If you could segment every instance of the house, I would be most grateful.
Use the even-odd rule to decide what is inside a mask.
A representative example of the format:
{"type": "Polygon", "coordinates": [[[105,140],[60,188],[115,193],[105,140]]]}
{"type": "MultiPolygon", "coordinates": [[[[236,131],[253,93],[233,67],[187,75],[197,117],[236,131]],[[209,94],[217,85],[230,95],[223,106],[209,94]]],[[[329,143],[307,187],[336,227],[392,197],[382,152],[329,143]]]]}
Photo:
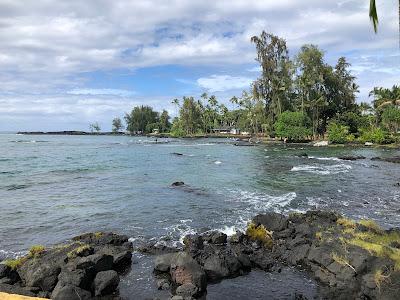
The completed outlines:
{"type": "Polygon", "coordinates": [[[229,134],[236,135],[240,134],[240,130],[236,128],[232,127],[223,127],[219,128],[216,128],[212,129],[213,134],[214,133],[223,134],[229,134]]]}
{"type": "Polygon", "coordinates": [[[239,135],[240,133],[240,129],[236,128],[231,128],[230,133],[231,134],[235,135],[239,135]]]}
{"type": "Polygon", "coordinates": [[[229,134],[231,129],[230,127],[222,127],[220,128],[216,128],[212,129],[213,134],[214,133],[223,134],[229,134]]]}

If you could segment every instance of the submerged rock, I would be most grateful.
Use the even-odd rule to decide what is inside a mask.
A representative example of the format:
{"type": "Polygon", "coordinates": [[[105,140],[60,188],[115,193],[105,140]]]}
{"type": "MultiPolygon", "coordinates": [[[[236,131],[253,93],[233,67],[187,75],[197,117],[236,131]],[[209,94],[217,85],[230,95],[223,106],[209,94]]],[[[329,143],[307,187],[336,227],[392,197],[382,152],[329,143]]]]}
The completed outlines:
{"type": "Polygon", "coordinates": [[[382,161],[394,163],[400,163],[400,156],[396,156],[392,157],[374,157],[370,159],[373,161],[382,161]]]}
{"type": "Polygon", "coordinates": [[[359,155],[353,156],[350,155],[346,156],[339,156],[338,158],[342,160],[343,160],[353,161],[358,160],[364,159],[367,158],[361,155],[359,155]]]}
{"type": "Polygon", "coordinates": [[[181,181],[176,181],[178,182],[174,182],[170,185],[173,187],[184,186],[185,184],[185,183],[181,181]]]}

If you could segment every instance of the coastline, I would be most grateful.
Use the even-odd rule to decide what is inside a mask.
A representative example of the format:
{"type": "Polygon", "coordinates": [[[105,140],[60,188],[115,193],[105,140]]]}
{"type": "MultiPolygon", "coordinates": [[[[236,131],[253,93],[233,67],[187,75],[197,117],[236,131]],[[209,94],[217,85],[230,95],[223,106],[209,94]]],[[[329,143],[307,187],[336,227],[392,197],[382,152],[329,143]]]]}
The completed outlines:
{"type": "MultiPolygon", "coordinates": [[[[305,142],[286,142],[282,140],[267,137],[263,137],[248,135],[220,134],[193,135],[174,137],[170,133],[160,134],[131,134],[123,132],[97,132],[75,131],[20,131],[14,134],[23,135],[42,135],[75,136],[126,136],[156,138],[165,138],[188,139],[216,138],[217,139],[233,139],[239,142],[243,142],[254,145],[274,144],[283,145],[289,145],[312,146],[317,143],[325,140],[312,140],[305,142]]],[[[345,143],[341,144],[333,143],[328,143],[328,145],[320,146],[318,147],[325,147],[338,148],[342,147],[365,148],[389,148],[391,149],[400,148],[400,143],[366,145],[362,143],[345,143]]]]}
{"type": "MultiPolygon", "coordinates": [[[[400,228],[394,228],[385,230],[370,220],[353,221],[333,212],[325,211],[309,211],[303,214],[294,213],[287,216],[272,212],[255,216],[245,232],[238,232],[230,237],[220,231],[209,231],[202,234],[193,234],[185,236],[183,248],[170,248],[153,241],[134,249],[126,236],[104,232],[88,233],[77,236],[70,241],[47,248],[40,246],[32,247],[28,255],[13,261],[8,260],[0,264],[0,291],[2,292],[56,299],[93,299],[100,296],[106,296],[110,299],[119,299],[118,284],[122,275],[131,268],[133,251],[152,256],[154,263],[154,275],[158,284],[153,288],[165,291],[171,299],[206,299],[208,283],[218,283],[225,279],[243,276],[254,270],[262,270],[267,273],[278,272],[287,266],[304,271],[317,283],[319,299],[396,299],[400,287],[400,228]],[[383,253],[378,249],[386,249],[383,253]]],[[[296,292],[295,299],[308,299],[305,295],[296,292]]]]}

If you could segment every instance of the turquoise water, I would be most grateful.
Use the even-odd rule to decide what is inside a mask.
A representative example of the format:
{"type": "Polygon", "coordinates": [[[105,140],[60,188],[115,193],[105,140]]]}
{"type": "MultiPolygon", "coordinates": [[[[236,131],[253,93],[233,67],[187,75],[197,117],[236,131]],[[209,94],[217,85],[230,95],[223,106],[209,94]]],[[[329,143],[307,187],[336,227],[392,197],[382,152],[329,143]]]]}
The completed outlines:
{"type": "Polygon", "coordinates": [[[371,161],[370,157],[400,155],[398,150],[363,148],[322,148],[288,145],[265,145],[253,147],[236,147],[229,139],[198,139],[194,140],[158,139],[158,144],[151,138],[121,136],[38,136],[2,134],[0,138],[0,258],[21,254],[32,244],[50,245],[62,241],[82,232],[110,230],[129,235],[134,242],[153,238],[168,244],[179,244],[180,239],[186,234],[206,229],[222,229],[228,234],[245,227],[246,222],[255,214],[271,210],[284,212],[303,211],[314,208],[334,209],[356,219],[368,217],[376,220],[385,227],[400,226],[400,187],[395,185],[400,179],[400,165],[383,162],[371,161]],[[354,161],[342,161],[335,158],[341,155],[364,155],[369,159],[354,161]],[[174,189],[170,186],[173,181],[184,181],[188,187],[174,189]],[[303,153],[308,153],[312,158],[298,157],[303,153]]]}

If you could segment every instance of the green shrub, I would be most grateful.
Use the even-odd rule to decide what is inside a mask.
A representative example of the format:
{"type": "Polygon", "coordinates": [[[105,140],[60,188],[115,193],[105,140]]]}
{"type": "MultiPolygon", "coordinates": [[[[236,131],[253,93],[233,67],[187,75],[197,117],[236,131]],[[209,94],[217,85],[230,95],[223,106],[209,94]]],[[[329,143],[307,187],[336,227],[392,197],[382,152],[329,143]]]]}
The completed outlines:
{"type": "Polygon", "coordinates": [[[334,122],[333,122],[328,125],[328,138],[331,143],[343,144],[344,143],[348,140],[349,128],[348,126],[341,125],[334,122]]]}
{"type": "Polygon", "coordinates": [[[268,248],[272,248],[273,244],[272,236],[272,232],[269,231],[262,225],[257,226],[257,225],[251,222],[248,226],[246,230],[246,235],[252,240],[256,241],[260,241],[264,246],[268,248]]]}
{"type": "Polygon", "coordinates": [[[301,141],[305,139],[312,134],[310,127],[310,119],[306,115],[301,112],[292,112],[286,111],[279,116],[277,121],[275,124],[276,136],[283,138],[287,138],[291,141],[301,141]]]}
{"type": "Polygon", "coordinates": [[[373,127],[375,128],[365,129],[361,130],[361,134],[359,138],[360,141],[364,143],[366,142],[370,142],[378,144],[382,144],[385,142],[386,138],[386,134],[381,128],[373,127]]]}

